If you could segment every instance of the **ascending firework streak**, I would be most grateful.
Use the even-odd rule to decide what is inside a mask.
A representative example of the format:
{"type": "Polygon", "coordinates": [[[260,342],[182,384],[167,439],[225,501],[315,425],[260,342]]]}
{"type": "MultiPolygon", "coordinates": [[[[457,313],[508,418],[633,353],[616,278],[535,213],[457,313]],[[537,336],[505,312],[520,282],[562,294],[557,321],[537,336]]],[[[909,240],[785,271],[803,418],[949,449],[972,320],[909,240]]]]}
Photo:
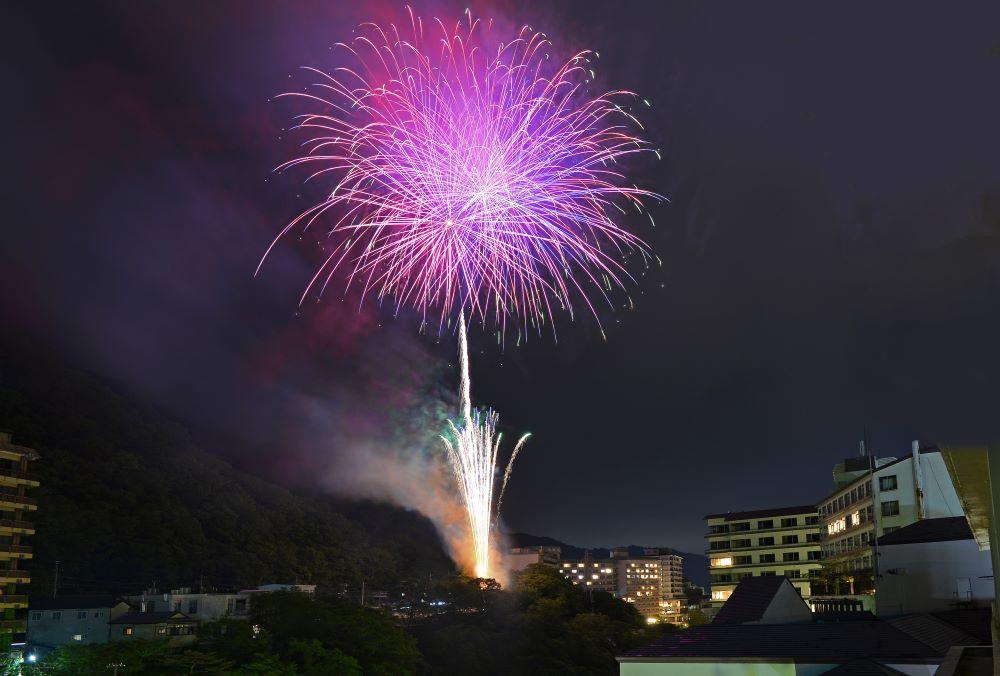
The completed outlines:
{"type": "Polygon", "coordinates": [[[519,338],[551,321],[555,309],[573,315],[576,301],[598,316],[590,295],[612,304],[611,293],[633,279],[625,266],[632,251],[648,262],[652,257],[643,241],[618,225],[609,214],[643,210],[643,199],[659,197],[626,181],[618,162],[640,153],[657,153],[631,130],[641,126],[629,107],[638,98],[628,91],[613,91],[591,97],[594,53],[581,51],[560,66],[549,65],[548,39],[526,27],[503,42],[470,16],[450,29],[435,18],[434,36],[426,40],[423,21],[410,12],[411,33],[403,37],[397,28],[365,24],[350,45],[337,45],[359,65],[326,71],[308,69],[320,79],[311,89],[287,94],[305,99],[316,109],[300,117],[296,128],[308,133],[304,154],[279,167],[314,166],[308,180],[333,178],[329,195],[291,221],[268,248],[293,229],[325,224],[329,235],[327,254],[300,299],[323,292],[341,269],[347,284],[392,305],[396,312],[410,306],[441,330],[458,317],[462,364],[462,419],[453,428],[448,454],[467,508],[476,549],[477,574],[488,575],[494,477],[500,438],[495,436],[496,413],[472,410],[469,388],[465,320],[496,326],[498,341],[514,326],[519,338]]]}
{"type": "Polygon", "coordinates": [[[496,432],[498,414],[491,409],[479,410],[472,409],[467,342],[464,315],[459,316],[459,356],[461,376],[460,396],[461,420],[459,426],[449,421],[453,439],[442,436],[448,452],[449,461],[456,475],[466,508],[475,551],[475,575],[481,578],[490,577],[490,536],[495,525],[493,514],[499,512],[500,503],[516,457],[530,433],[524,434],[515,445],[503,475],[495,506],[493,500],[494,482],[502,435],[496,432]]]}

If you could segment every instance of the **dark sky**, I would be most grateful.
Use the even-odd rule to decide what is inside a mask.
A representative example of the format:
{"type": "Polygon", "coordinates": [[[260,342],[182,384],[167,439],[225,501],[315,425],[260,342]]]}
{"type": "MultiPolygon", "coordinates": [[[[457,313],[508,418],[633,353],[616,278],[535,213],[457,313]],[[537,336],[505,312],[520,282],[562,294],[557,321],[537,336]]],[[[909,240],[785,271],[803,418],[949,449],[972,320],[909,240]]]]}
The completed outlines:
{"type": "MultiPolygon", "coordinates": [[[[672,200],[653,209],[659,227],[644,232],[664,266],[640,278],[635,311],[607,315],[608,342],[601,341],[591,322],[561,323],[558,346],[547,335],[501,352],[489,336],[474,331],[474,396],[498,408],[508,431],[534,433],[509,486],[503,512],[509,527],[585,545],[662,544],[700,552],[704,513],[817,501],[829,489],[831,464],[855,451],[865,428],[879,454],[903,454],[910,443],[997,438],[1000,417],[1000,3],[566,2],[539,9],[531,4],[476,5],[479,14],[533,24],[562,47],[598,49],[602,81],[639,92],[654,102],[646,120],[665,157],[635,177],[672,200]]],[[[282,451],[275,470],[290,481],[344,473],[365,434],[391,444],[400,413],[449,403],[453,339],[418,336],[414,318],[351,308],[335,299],[296,315],[295,305],[315,253],[290,241],[257,280],[252,271],[271,237],[310,197],[297,176],[271,174],[295,149],[281,131],[293,111],[267,99],[295,84],[299,65],[321,64],[362,19],[401,17],[401,3],[171,2],[9,6],[2,73],[5,90],[4,235],[0,249],[0,306],[6,327],[38,338],[79,366],[98,372],[206,431],[282,451]]],[[[417,4],[419,12],[457,18],[466,4],[417,4]]]]}

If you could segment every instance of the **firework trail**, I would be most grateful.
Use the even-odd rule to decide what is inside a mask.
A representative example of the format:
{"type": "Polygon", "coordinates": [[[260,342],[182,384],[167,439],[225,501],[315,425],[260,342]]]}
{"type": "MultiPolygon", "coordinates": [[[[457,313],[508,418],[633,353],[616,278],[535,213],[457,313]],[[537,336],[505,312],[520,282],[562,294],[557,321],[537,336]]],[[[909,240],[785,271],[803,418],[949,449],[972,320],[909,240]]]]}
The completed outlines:
{"type": "Polygon", "coordinates": [[[329,236],[328,252],[299,299],[322,295],[340,270],[346,280],[345,291],[353,286],[400,311],[411,306],[440,331],[458,317],[462,373],[462,418],[452,429],[447,452],[466,505],[476,550],[477,574],[487,575],[494,480],[500,437],[496,435],[497,413],[471,407],[465,318],[496,327],[499,341],[516,325],[518,338],[550,322],[556,309],[574,316],[574,303],[584,306],[600,322],[593,300],[612,302],[611,293],[633,279],[625,266],[633,253],[648,263],[653,256],[642,240],[618,225],[611,216],[643,211],[643,200],[659,197],[628,182],[618,165],[633,155],[656,152],[632,130],[642,128],[629,107],[639,99],[628,91],[610,91],[595,97],[589,93],[596,53],[581,51],[561,65],[550,64],[546,37],[525,27],[505,41],[492,36],[491,27],[468,14],[451,29],[435,18],[429,28],[410,10],[410,31],[404,37],[395,26],[362,25],[351,44],[339,44],[356,66],[310,71],[319,78],[313,87],[289,95],[305,99],[314,110],[299,117],[296,127],[307,135],[303,154],[278,168],[310,166],[309,180],[329,180],[329,195],[294,218],[267,249],[264,260],[284,234],[324,226],[329,236]]]}

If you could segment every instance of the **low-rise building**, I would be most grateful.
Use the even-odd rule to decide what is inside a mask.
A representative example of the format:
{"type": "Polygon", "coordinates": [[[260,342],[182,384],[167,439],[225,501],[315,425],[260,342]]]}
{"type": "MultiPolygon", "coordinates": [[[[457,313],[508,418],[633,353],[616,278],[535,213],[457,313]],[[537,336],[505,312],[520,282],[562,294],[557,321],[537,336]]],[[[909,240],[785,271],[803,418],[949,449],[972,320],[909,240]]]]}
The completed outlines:
{"type": "Polygon", "coordinates": [[[45,652],[66,644],[104,644],[110,640],[110,621],[131,612],[129,604],[120,597],[107,596],[72,596],[35,600],[31,602],[28,613],[27,640],[33,647],[45,652]]]}
{"type": "Polygon", "coordinates": [[[561,558],[561,548],[556,546],[535,545],[537,546],[513,547],[504,557],[504,565],[509,572],[519,572],[531,565],[540,564],[554,566],[558,566],[561,558]]]}
{"type": "Polygon", "coordinates": [[[819,516],[813,504],[706,515],[708,530],[706,534],[710,564],[712,603],[717,609],[725,602],[741,580],[750,577],[785,576],[807,601],[812,594],[811,583],[820,566],[821,554],[819,516]]]}
{"type": "Polygon", "coordinates": [[[110,641],[147,640],[167,640],[170,644],[175,646],[191,644],[197,641],[196,631],[198,622],[181,612],[167,611],[163,612],[131,612],[111,619],[110,641]]]}
{"type": "Polygon", "coordinates": [[[135,595],[128,597],[129,602],[141,612],[180,612],[200,622],[213,621],[228,617],[243,618],[248,614],[250,594],[244,592],[234,593],[193,593],[190,588],[178,588],[159,594],[151,590],[141,595],[135,595]]]}

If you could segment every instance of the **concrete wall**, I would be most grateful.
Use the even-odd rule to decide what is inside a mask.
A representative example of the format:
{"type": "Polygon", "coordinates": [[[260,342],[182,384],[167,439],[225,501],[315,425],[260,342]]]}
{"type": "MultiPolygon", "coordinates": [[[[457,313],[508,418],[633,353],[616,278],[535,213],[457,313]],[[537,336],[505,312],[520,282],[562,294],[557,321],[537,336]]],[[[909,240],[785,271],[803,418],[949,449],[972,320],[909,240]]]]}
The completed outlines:
{"type": "Polygon", "coordinates": [[[977,605],[986,606],[993,600],[994,594],[990,551],[981,552],[974,539],[959,541],[886,545],[880,548],[882,578],[878,587],[877,611],[880,616],[954,609],[959,587],[963,589],[971,588],[972,599],[977,605]]]}

